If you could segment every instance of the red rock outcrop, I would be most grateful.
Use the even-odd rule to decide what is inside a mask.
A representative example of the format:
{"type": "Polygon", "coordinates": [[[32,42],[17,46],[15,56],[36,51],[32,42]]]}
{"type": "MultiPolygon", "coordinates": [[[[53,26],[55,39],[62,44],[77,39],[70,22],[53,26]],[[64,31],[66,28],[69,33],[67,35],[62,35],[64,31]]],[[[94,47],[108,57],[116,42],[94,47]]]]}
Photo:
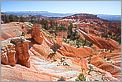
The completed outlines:
{"type": "Polygon", "coordinates": [[[15,45],[16,54],[16,58],[19,64],[20,63],[22,65],[27,66],[25,67],[30,67],[30,66],[29,63],[30,65],[29,61],[30,63],[29,58],[30,56],[28,52],[29,48],[29,41],[27,41],[27,40],[23,38],[24,39],[21,38],[19,39],[12,39],[11,42],[12,43],[16,44],[15,45]]]}
{"type": "MultiPolygon", "coordinates": [[[[106,62],[104,61],[106,60],[104,60],[97,55],[98,56],[93,56],[91,59],[91,64],[92,64],[101,69],[111,73],[115,78],[118,74],[120,76],[121,75],[120,71],[121,73],[121,68],[110,63],[106,62]]],[[[121,77],[116,77],[119,78],[121,77]]]]}
{"type": "Polygon", "coordinates": [[[88,67],[88,60],[86,58],[82,58],[81,61],[81,65],[83,73],[86,74],[89,68],[88,67]]]}
{"type": "Polygon", "coordinates": [[[40,28],[39,24],[34,24],[32,28],[32,34],[31,34],[33,39],[38,43],[41,44],[43,40],[43,38],[40,33],[40,29],[39,26],[40,28]]]}
{"type": "Polygon", "coordinates": [[[56,42],[58,45],[62,45],[62,37],[57,36],[56,38],[56,42]]]}
{"type": "Polygon", "coordinates": [[[15,57],[15,52],[16,54],[15,50],[15,46],[10,44],[2,48],[1,59],[1,63],[7,65],[8,64],[12,66],[15,66],[16,62],[15,57]]]}
{"type": "Polygon", "coordinates": [[[15,66],[16,63],[18,63],[24,66],[29,67],[30,67],[30,63],[29,58],[30,56],[28,52],[29,48],[29,41],[26,40],[21,38],[13,38],[9,41],[12,43],[8,44],[2,48],[1,60],[3,64],[14,66],[15,66]],[[13,45],[10,45],[11,44],[13,45]]]}
{"type": "Polygon", "coordinates": [[[110,39],[106,39],[95,36],[91,35],[86,33],[81,30],[78,31],[86,38],[86,39],[94,44],[101,49],[105,49],[112,50],[119,49],[119,44],[116,42],[110,39]]]}
{"type": "Polygon", "coordinates": [[[90,47],[78,48],[65,44],[61,45],[63,46],[57,51],[60,53],[65,56],[73,57],[77,57],[82,58],[87,57],[91,55],[93,55],[92,49],[90,47]]]}
{"type": "Polygon", "coordinates": [[[7,65],[8,63],[8,58],[6,53],[2,52],[1,55],[1,63],[7,65]]]}
{"type": "Polygon", "coordinates": [[[10,45],[8,45],[8,52],[7,50],[8,61],[9,63],[8,64],[12,66],[14,66],[16,64],[15,55],[16,54],[15,47],[10,45]],[[13,48],[13,49],[10,48],[14,47],[13,48]]]}

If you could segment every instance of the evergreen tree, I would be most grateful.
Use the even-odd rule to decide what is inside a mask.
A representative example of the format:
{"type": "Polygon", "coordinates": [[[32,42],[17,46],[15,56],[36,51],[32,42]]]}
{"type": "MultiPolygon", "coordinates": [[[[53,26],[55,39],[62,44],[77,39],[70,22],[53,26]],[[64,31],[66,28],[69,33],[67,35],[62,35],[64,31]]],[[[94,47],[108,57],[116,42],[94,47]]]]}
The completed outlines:
{"type": "Polygon", "coordinates": [[[44,19],[43,18],[40,22],[42,26],[42,28],[46,29],[46,30],[50,29],[48,27],[48,20],[44,19]]]}
{"type": "Polygon", "coordinates": [[[21,20],[18,22],[24,22],[24,19],[21,15],[19,19],[21,20]]]}
{"type": "Polygon", "coordinates": [[[68,31],[67,35],[68,33],[67,38],[70,38],[72,34],[72,32],[73,24],[71,22],[70,25],[68,27],[68,31]]]}

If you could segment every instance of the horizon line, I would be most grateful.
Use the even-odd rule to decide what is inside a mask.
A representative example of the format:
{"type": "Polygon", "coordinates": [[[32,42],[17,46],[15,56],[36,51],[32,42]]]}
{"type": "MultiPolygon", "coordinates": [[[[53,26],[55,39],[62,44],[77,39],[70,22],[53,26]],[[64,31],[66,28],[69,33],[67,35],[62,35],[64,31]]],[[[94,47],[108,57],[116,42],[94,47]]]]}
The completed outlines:
{"type": "Polygon", "coordinates": [[[34,10],[36,11],[30,10],[32,11],[28,10],[22,10],[18,11],[0,11],[3,12],[30,12],[28,11],[33,12],[45,12],[52,13],[65,14],[78,14],[82,13],[87,14],[91,14],[98,15],[98,14],[105,15],[122,15],[120,14],[109,14],[105,13],[107,14],[103,13],[96,13],[96,14],[94,13],[82,12],[77,12],[69,13],[71,12],[67,13],[57,12],[45,11],[41,10],[43,11],[39,10],[34,10]]]}

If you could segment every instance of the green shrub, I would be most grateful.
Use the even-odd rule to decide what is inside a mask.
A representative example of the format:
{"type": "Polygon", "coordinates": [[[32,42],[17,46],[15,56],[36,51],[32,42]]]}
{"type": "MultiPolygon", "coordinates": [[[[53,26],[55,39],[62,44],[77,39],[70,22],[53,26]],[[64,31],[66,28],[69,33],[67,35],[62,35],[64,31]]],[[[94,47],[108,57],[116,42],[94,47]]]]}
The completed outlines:
{"type": "Polygon", "coordinates": [[[86,81],[86,77],[81,73],[75,80],[76,81],[86,81]]]}

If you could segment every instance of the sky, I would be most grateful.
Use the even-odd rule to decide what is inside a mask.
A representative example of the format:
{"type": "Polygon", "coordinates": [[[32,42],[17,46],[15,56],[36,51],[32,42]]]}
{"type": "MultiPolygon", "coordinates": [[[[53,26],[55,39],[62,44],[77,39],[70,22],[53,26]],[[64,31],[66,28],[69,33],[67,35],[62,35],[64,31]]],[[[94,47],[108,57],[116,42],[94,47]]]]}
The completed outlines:
{"type": "Polygon", "coordinates": [[[1,10],[2,12],[9,11],[46,11],[56,13],[82,13],[97,14],[102,14],[117,15],[121,15],[121,1],[2,1],[1,4],[1,10]]]}

